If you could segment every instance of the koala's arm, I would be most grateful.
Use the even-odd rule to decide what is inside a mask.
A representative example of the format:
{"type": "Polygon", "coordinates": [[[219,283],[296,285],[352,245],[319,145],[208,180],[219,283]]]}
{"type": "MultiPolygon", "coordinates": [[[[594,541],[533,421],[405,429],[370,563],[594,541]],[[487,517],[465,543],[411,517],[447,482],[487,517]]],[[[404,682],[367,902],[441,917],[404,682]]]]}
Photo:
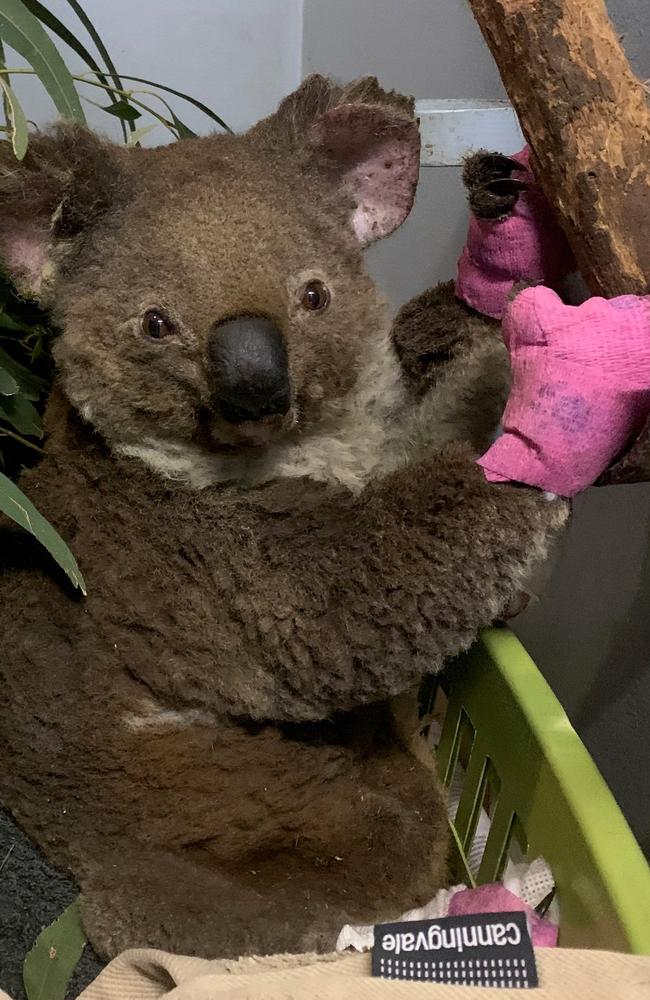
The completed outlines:
{"type": "MultiPolygon", "coordinates": [[[[462,366],[464,357],[478,340],[494,343],[497,351],[501,341],[500,322],[477,313],[455,296],[453,280],[435,285],[414,297],[403,305],[396,314],[391,331],[392,340],[407,384],[415,395],[420,396],[432,388],[440,378],[445,376],[451,366],[462,366]]],[[[507,372],[507,356],[501,351],[502,368],[507,372]]],[[[502,384],[507,385],[505,377],[502,384]]]]}
{"type": "Polygon", "coordinates": [[[399,693],[428,673],[438,671],[447,659],[470,645],[480,628],[490,625],[518,593],[525,573],[545,554],[567,518],[567,506],[561,501],[548,502],[539,492],[513,486],[489,486],[466,446],[452,445],[418,465],[407,467],[372,484],[358,497],[308,497],[287,516],[281,514],[287,490],[297,494],[296,483],[285,483],[271,489],[267,499],[275,516],[258,528],[257,563],[248,565],[246,590],[237,604],[238,626],[250,639],[249,649],[240,642],[219,693],[231,702],[228,711],[265,718],[295,720],[315,718],[399,693]]]}
{"type": "Polygon", "coordinates": [[[133,459],[114,460],[98,443],[77,444],[61,465],[54,454],[25,475],[24,489],[70,543],[86,577],[88,599],[75,599],[62,584],[51,557],[23,531],[0,526],[0,604],[12,610],[5,620],[4,669],[19,676],[26,663],[39,683],[52,684],[62,663],[73,663],[80,689],[92,691],[97,682],[115,691],[135,688],[129,712],[194,711],[288,721],[316,719],[402,692],[464,648],[511,603],[531,565],[545,553],[567,518],[567,505],[524,487],[488,485],[468,446],[455,444],[372,483],[358,496],[308,480],[284,479],[257,490],[219,488],[191,491],[159,479],[133,459]]]}
{"type": "Polygon", "coordinates": [[[425,291],[404,304],[395,317],[392,329],[392,339],[411,400],[418,404],[428,396],[431,402],[431,422],[438,421],[440,428],[453,429],[453,438],[467,440],[479,454],[484,452],[490,444],[507,400],[510,383],[509,360],[498,321],[480,315],[456,297],[453,282],[439,284],[425,291]]]}

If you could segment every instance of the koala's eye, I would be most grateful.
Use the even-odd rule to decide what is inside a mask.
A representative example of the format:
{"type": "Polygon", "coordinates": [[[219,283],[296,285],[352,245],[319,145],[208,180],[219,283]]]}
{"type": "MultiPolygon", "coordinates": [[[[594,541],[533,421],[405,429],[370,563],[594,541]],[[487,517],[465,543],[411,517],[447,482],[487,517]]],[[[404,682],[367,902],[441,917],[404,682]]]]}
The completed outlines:
{"type": "Polygon", "coordinates": [[[150,338],[155,340],[159,340],[163,339],[174,332],[172,324],[167,320],[165,316],[156,310],[148,310],[143,317],[141,326],[144,334],[150,338]]]}
{"type": "Polygon", "coordinates": [[[303,291],[301,299],[301,304],[304,309],[310,311],[323,311],[329,305],[330,299],[330,294],[326,285],[322,282],[318,280],[313,280],[306,285],[303,291]]]}

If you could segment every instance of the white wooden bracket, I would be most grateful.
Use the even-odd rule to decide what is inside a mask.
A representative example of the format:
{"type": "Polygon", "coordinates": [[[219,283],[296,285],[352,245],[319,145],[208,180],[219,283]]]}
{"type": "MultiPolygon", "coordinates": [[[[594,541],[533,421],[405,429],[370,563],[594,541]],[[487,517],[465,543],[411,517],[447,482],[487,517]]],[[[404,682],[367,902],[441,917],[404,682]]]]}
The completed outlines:
{"type": "Polygon", "coordinates": [[[423,99],[416,101],[416,113],[419,117],[422,144],[420,162],[422,166],[459,166],[468,154],[481,148],[512,154],[521,150],[525,143],[514,109],[507,101],[463,99],[445,99],[437,100],[423,99]]]}

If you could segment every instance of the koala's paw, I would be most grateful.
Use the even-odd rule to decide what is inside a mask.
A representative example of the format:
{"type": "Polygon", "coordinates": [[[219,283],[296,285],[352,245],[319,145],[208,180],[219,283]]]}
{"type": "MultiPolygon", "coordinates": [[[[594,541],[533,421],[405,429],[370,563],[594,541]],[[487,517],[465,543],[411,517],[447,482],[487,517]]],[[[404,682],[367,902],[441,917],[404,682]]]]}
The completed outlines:
{"type": "Polygon", "coordinates": [[[522,165],[515,160],[499,153],[482,150],[466,158],[463,169],[463,182],[468,192],[468,198],[471,211],[476,217],[484,219],[496,219],[505,217],[512,211],[518,199],[520,191],[526,189],[527,185],[523,182],[512,178],[511,174],[515,171],[521,171],[522,165]]]}
{"type": "MultiPolygon", "coordinates": [[[[396,315],[391,334],[403,374],[412,392],[418,396],[429,390],[441,377],[448,376],[452,368],[465,369],[467,352],[474,344],[483,343],[489,338],[501,345],[499,324],[488,318],[480,316],[456,298],[453,281],[438,284],[405,303],[396,315]]],[[[507,371],[507,360],[504,366],[507,371]]]]}

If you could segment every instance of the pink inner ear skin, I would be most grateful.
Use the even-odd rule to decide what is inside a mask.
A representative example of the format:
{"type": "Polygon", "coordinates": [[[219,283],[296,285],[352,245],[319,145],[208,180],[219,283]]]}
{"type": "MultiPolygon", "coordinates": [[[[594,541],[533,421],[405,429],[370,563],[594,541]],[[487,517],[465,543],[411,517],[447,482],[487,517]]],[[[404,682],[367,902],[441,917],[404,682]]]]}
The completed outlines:
{"type": "Polygon", "coordinates": [[[35,227],[19,229],[12,229],[2,234],[1,241],[6,268],[9,273],[18,277],[25,277],[31,286],[36,286],[41,278],[47,261],[48,249],[48,233],[35,227]]]}
{"type": "Polygon", "coordinates": [[[366,244],[386,236],[396,229],[406,218],[412,206],[419,173],[419,155],[414,157],[412,149],[398,138],[385,143],[364,162],[354,167],[345,177],[345,183],[358,203],[352,218],[353,229],[360,242],[366,244]]]}
{"type": "Polygon", "coordinates": [[[420,137],[416,121],[383,106],[349,104],[336,107],[328,112],[313,126],[310,141],[315,154],[325,168],[337,177],[342,189],[350,194],[356,203],[351,221],[356,236],[363,245],[388,235],[404,221],[412,207],[419,174],[420,137]]]}

